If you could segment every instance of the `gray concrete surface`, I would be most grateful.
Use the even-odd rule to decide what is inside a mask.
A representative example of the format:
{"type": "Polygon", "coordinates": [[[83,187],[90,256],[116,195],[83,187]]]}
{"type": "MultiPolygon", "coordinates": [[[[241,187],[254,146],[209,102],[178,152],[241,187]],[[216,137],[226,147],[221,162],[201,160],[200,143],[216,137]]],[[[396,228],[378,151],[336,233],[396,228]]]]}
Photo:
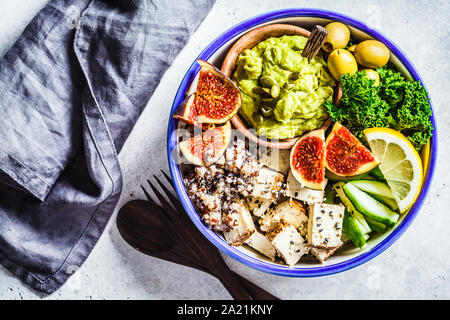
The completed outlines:
{"type": "MultiPolygon", "coordinates": [[[[450,115],[448,111],[450,38],[448,23],[450,16],[450,2],[446,0],[420,1],[407,0],[377,1],[340,1],[328,0],[304,1],[218,0],[211,12],[165,75],[121,152],[120,159],[124,176],[124,187],[119,206],[131,199],[144,198],[139,186],[150,175],[161,168],[167,169],[167,161],[165,153],[166,128],[169,109],[178,86],[188,67],[205,46],[224,31],[242,20],[270,10],[294,7],[316,7],[337,11],[377,25],[379,29],[399,46],[414,63],[428,87],[433,101],[438,124],[440,150],[435,177],[428,197],[420,213],[407,231],[395,244],[382,254],[364,265],[343,273],[319,278],[288,278],[266,274],[249,268],[230,258],[224,257],[231,268],[283,299],[450,299],[450,252],[448,227],[450,223],[449,204],[450,157],[447,152],[450,141],[450,115]]],[[[134,250],[123,241],[115,227],[115,212],[103,235],[85,263],[60,290],[44,299],[230,299],[231,297],[216,279],[203,273],[146,256],[134,250]]],[[[13,43],[28,22],[47,1],[13,1],[0,0],[0,56],[13,43]]],[[[0,299],[41,299],[4,269],[0,267],[0,299]]]]}

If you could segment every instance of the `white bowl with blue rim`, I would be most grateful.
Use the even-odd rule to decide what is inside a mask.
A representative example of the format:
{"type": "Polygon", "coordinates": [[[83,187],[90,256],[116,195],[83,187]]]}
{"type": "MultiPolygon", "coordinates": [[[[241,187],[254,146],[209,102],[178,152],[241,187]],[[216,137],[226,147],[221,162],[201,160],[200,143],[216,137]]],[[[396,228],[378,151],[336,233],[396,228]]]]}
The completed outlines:
{"type": "MultiPolygon", "coordinates": [[[[433,111],[431,118],[434,128],[429,157],[430,161],[420,195],[408,213],[403,214],[395,227],[382,234],[374,234],[368,241],[367,246],[363,249],[356,248],[343,250],[323,263],[299,263],[292,267],[268,259],[247,246],[235,247],[228,244],[221,235],[211,230],[203,224],[200,217],[188,196],[182,180],[181,172],[176,160],[177,138],[176,130],[178,126],[177,121],[172,118],[172,114],[185,97],[186,92],[195,92],[196,77],[200,69],[199,65],[193,61],[182,81],[173,102],[168,126],[167,147],[170,171],[178,196],[191,220],[204,236],[223,252],[248,266],[268,273],[286,276],[301,277],[321,276],[341,272],[358,266],[372,259],[381,253],[394,243],[404,232],[413,221],[423,204],[429,190],[435,168],[437,151],[437,140],[436,125],[433,111]]],[[[391,51],[390,61],[407,79],[421,81],[425,85],[413,64],[399,48],[390,40],[378,31],[371,28],[361,21],[339,13],[318,9],[299,9],[293,8],[266,13],[242,22],[223,33],[202,51],[198,58],[207,61],[220,68],[224,57],[235,41],[250,30],[264,25],[276,23],[293,24],[309,30],[316,24],[324,25],[332,21],[340,21],[348,26],[355,43],[368,39],[375,39],[385,44],[391,51]]]]}

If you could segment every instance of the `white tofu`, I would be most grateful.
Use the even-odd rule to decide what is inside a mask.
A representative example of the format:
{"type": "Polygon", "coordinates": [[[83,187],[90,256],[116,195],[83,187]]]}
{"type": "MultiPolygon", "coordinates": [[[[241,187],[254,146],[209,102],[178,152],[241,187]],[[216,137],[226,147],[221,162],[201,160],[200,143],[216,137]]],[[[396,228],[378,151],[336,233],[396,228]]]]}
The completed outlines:
{"type": "Polygon", "coordinates": [[[339,249],[342,245],[341,246],[331,249],[313,248],[315,247],[310,248],[310,253],[316,257],[319,261],[319,262],[323,263],[325,261],[339,249]]]}
{"type": "Polygon", "coordinates": [[[304,254],[308,253],[309,249],[305,243],[305,240],[300,234],[295,227],[283,221],[282,221],[271,231],[267,235],[268,239],[270,240],[276,251],[279,256],[285,261],[287,265],[292,266],[296,264],[304,254]]]}
{"type": "Polygon", "coordinates": [[[276,255],[276,251],[272,244],[266,236],[261,233],[257,231],[256,231],[244,242],[248,245],[267,257],[273,261],[274,260],[276,255]]]}
{"type": "Polygon", "coordinates": [[[264,217],[259,219],[260,229],[265,232],[269,231],[279,223],[282,219],[296,228],[301,228],[307,222],[308,218],[306,214],[306,211],[302,203],[294,199],[288,199],[268,211],[264,217]]]}
{"type": "Polygon", "coordinates": [[[237,226],[229,231],[226,231],[223,233],[225,238],[228,243],[234,246],[240,246],[256,231],[253,221],[252,217],[245,203],[242,201],[238,203],[238,209],[237,226]]]}
{"type": "Polygon", "coordinates": [[[261,198],[267,200],[272,200],[273,202],[277,202],[281,191],[283,189],[283,185],[285,181],[285,175],[273,170],[266,167],[262,167],[259,172],[259,175],[255,179],[255,185],[253,191],[251,195],[256,198],[261,198]]]}
{"type": "Polygon", "coordinates": [[[285,194],[289,197],[295,198],[295,199],[309,203],[309,204],[319,202],[323,202],[324,198],[324,190],[316,190],[304,187],[295,179],[291,171],[289,171],[286,184],[287,184],[285,194]]]}
{"type": "Polygon", "coordinates": [[[263,217],[272,204],[272,200],[269,199],[269,200],[261,198],[247,197],[246,200],[248,207],[252,214],[259,217],[263,217]]]}
{"type": "Polygon", "coordinates": [[[286,175],[288,173],[290,166],[290,150],[282,149],[268,148],[266,152],[262,154],[259,160],[260,163],[272,169],[282,173],[286,175]]]}
{"type": "Polygon", "coordinates": [[[336,248],[342,245],[341,237],[342,235],[342,225],[345,207],[341,204],[337,205],[336,204],[314,203],[309,206],[308,225],[308,244],[312,247],[327,249],[331,249],[336,248]]]}

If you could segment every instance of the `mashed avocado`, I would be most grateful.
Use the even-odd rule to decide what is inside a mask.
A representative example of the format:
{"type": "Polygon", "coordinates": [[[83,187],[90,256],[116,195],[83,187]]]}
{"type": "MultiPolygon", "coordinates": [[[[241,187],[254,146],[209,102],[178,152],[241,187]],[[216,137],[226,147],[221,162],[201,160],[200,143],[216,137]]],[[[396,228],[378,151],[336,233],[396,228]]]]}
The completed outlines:
{"type": "Polygon", "coordinates": [[[256,134],[266,136],[272,139],[292,138],[306,132],[320,127],[328,116],[324,104],[327,99],[331,99],[335,82],[326,69],[326,63],[320,53],[309,63],[301,54],[308,38],[300,36],[283,36],[279,38],[270,38],[261,42],[251,49],[244,50],[238,58],[236,64],[236,71],[231,78],[241,90],[243,99],[240,114],[256,131],[256,134]]]}

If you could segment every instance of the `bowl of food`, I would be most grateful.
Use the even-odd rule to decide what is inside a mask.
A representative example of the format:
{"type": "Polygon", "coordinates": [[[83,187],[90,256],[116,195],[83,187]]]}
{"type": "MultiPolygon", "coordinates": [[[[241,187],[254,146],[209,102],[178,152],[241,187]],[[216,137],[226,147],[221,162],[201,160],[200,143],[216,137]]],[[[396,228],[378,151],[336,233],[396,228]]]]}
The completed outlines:
{"type": "Polygon", "coordinates": [[[375,257],[395,242],[413,221],[423,203],[429,189],[435,166],[437,150],[437,137],[431,102],[423,82],[414,66],[401,50],[385,36],[356,19],[333,12],[315,9],[289,9],[269,13],[244,21],[222,34],[208,46],[190,66],[175,96],[168,128],[168,151],[169,165],[175,188],[186,212],[201,233],[223,252],[250,267],[273,274],[302,277],[319,276],[340,272],[357,266],[375,257]],[[318,51],[312,58],[301,55],[313,37],[307,33],[318,26],[327,31],[318,51]]]}

